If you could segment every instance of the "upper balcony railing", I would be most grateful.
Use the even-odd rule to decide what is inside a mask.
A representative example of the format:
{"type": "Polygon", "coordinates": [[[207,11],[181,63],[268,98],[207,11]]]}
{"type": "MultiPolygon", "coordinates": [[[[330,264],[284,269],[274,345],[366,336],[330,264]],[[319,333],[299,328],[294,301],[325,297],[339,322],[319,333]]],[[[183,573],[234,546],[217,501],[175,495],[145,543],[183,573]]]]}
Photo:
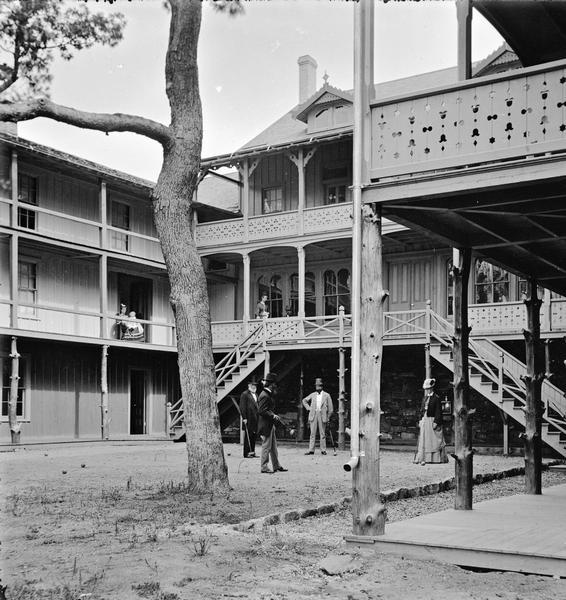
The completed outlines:
{"type": "MultiPolygon", "coordinates": [[[[137,257],[159,262],[163,262],[160,244],[158,239],[135,231],[104,225],[100,222],[91,220],[29,204],[21,203],[17,205],[26,211],[35,213],[34,227],[17,227],[21,231],[39,234],[46,238],[84,245],[93,248],[108,249],[114,253],[137,257]],[[118,245],[112,242],[113,236],[118,240],[118,245]],[[106,243],[104,239],[103,232],[106,232],[106,243]]],[[[13,203],[9,199],[0,198],[0,224],[10,223],[10,212],[13,203]]]]}
{"type": "MultiPolygon", "coordinates": [[[[21,331],[38,332],[88,340],[98,339],[132,344],[143,343],[174,348],[176,344],[176,331],[174,322],[166,317],[148,319],[135,319],[144,327],[144,338],[137,343],[119,339],[116,315],[84,310],[55,304],[38,304],[20,303],[16,327],[21,331]]],[[[292,343],[303,346],[311,344],[325,344],[334,347],[341,338],[345,343],[350,344],[351,326],[349,315],[338,316],[296,317],[268,318],[265,325],[267,343],[292,347],[292,343]]],[[[469,306],[469,322],[472,327],[471,336],[499,335],[503,337],[521,335],[526,323],[526,308],[522,302],[473,305],[469,306]]],[[[385,340],[412,340],[416,344],[423,341],[427,325],[427,309],[386,312],[384,318],[385,340]]],[[[256,320],[247,321],[233,320],[212,322],[213,347],[219,352],[235,347],[262,321],[256,320]]],[[[566,331],[566,299],[553,299],[541,306],[541,335],[563,335],[566,331]]],[[[0,298],[0,329],[9,330],[14,306],[10,300],[0,298]]]]}
{"type": "MultiPolygon", "coordinates": [[[[294,237],[300,234],[300,217],[298,211],[288,211],[276,213],[249,217],[248,223],[247,240],[245,223],[243,218],[233,219],[197,225],[197,247],[204,247],[267,240],[278,238],[294,237]]],[[[303,231],[305,235],[351,229],[351,203],[340,204],[308,208],[303,211],[303,231]]]]}
{"type": "Polygon", "coordinates": [[[566,62],[559,61],[465,81],[443,88],[381,101],[371,105],[371,154],[370,175],[372,179],[440,169],[445,169],[566,150],[566,62]]]}
{"type": "MultiPolygon", "coordinates": [[[[23,209],[35,212],[35,225],[33,229],[20,227],[21,230],[40,234],[51,239],[80,244],[96,248],[105,248],[115,253],[163,262],[163,258],[158,238],[133,231],[114,227],[108,225],[104,227],[102,223],[28,204],[20,204],[23,209]],[[120,243],[117,248],[112,242],[113,237],[119,238],[120,243]],[[107,244],[103,244],[103,230],[106,230],[107,244]]],[[[247,240],[250,242],[297,236],[301,232],[299,211],[289,211],[267,215],[253,216],[248,219],[247,240]]],[[[351,230],[351,202],[333,205],[308,208],[303,211],[303,234],[327,233],[351,230]]],[[[246,242],[246,228],[244,218],[239,218],[200,224],[196,228],[197,247],[225,246],[229,244],[240,244],[246,242]]],[[[9,223],[12,201],[0,197],[0,223],[9,223]]]]}

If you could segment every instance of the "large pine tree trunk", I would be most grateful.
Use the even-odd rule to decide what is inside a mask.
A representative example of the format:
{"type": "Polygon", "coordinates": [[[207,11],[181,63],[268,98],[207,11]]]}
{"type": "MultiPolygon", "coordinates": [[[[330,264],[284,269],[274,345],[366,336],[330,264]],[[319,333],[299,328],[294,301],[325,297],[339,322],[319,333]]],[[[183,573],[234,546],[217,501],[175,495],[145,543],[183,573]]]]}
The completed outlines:
{"type": "Polygon", "coordinates": [[[171,0],[171,26],[166,65],[166,86],[171,108],[171,136],[169,144],[165,144],[163,166],[153,193],[154,218],[171,284],[170,300],[175,317],[177,335],[178,361],[185,416],[189,482],[190,489],[195,492],[227,492],[229,488],[226,463],[223,450],[216,399],[215,375],[208,299],[205,275],[193,236],[191,204],[200,167],[202,131],[202,116],[198,82],[197,50],[202,8],[199,0],[171,0]]]}

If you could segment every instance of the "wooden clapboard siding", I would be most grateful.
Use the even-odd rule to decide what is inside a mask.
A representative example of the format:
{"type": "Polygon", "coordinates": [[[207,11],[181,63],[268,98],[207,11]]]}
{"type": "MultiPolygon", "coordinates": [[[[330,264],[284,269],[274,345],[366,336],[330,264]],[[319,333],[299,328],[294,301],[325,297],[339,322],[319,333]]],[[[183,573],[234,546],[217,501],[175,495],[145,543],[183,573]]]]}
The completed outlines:
{"type": "MultiPolygon", "coordinates": [[[[20,337],[18,341],[18,350],[29,362],[30,420],[22,423],[22,438],[28,441],[41,439],[48,440],[96,439],[100,437],[100,375],[101,347],[52,343],[30,340],[20,337]]],[[[129,435],[129,377],[131,368],[146,370],[147,374],[147,410],[148,430],[153,435],[166,435],[166,404],[179,398],[178,372],[175,354],[152,356],[144,352],[125,351],[114,349],[109,353],[108,364],[109,406],[111,422],[110,429],[111,438],[118,439],[129,435]]],[[[0,442],[8,441],[10,437],[7,425],[0,426],[0,442]]]]}
{"type": "Polygon", "coordinates": [[[207,285],[210,309],[211,321],[222,321],[233,320],[236,318],[235,311],[235,285],[230,282],[223,282],[209,281],[207,285]]]}
{"type": "MultiPolygon", "coordinates": [[[[10,300],[10,249],[8,239],[4,238],[0,238],[0,299],[6,300],[10,300]]],[[[0,326],[5,327],[10,327],[10,308],[8,304],[0,304],[0,326]]]]}
{"type": "Polygon", "coordinates": [[[281,154],[277,155],[265,157],[260,163],[254,171],[250,179],[250,206],[252,215],[262,215],[262,190],[266,188],[282,187],[283,199],[283,211],[296,210],[298,203],[298,176],[296,167],[287,156],[281,154]]]}
{"type": "Polygon", "coordinates": [[[99,241],[99,231],[98,226],[79,223],[64,218],[66,214],[100,223],[98,188],[95,182],[83,180],[56,172],[50,171],[21,160],[18,165],[19,173],[32,176],[37,178],[38,205],[43,208],[59,212],[61,216],[40,213],[36,215],[37,231],[59,235],[64,234],[66,238],[82,243],[97,245],[99,241]]]}

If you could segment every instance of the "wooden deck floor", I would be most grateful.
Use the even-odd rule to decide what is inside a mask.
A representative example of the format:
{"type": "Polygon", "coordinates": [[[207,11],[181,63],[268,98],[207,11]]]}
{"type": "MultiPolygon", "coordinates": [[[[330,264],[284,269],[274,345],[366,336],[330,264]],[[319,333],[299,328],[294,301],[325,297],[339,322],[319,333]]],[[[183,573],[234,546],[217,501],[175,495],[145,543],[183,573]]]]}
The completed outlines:
{"type": "Polygon", "coordinates": [[[347,536],[345,540],[366,550],[402,555],[406,557],[444,562],[464,566],[566,577],[566,484],[543,489],[543,495],[517,495],[476,503],[471,511],[457,511],[452,509],[386,525],[385,535],[371,538],[347,536]]]}

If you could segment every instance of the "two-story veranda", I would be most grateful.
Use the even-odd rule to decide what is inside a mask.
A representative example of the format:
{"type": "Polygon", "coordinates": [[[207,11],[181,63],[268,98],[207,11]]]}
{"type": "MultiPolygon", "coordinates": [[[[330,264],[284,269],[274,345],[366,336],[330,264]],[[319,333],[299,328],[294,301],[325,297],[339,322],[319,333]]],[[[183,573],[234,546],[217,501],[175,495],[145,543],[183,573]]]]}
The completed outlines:
{"type": "MultiPolygon", "coordinates": [[[[3,280],[11,284],[0,287],[4,374],[8,375],[10,337],[16,336],[22,356],[20,413],[26,437],[92,438],[100,433],[102,399],[111,415],[110,436],[164,435],[178,423],[174,325],[167,299],[167,282],[147,196],[152,184],[9,136],[4,138],[3,179],[11,181],[2,198],[3,280]],[[121,300],[134,310],[146,330],[142,343],[117,339],[115,321],[121,300]],[[101,368],[108,364],[108,391],[101,394],[101,368]]],[[[208,277],[220,410],[226,424],[234,414],[226,396],[237,393],[253,370],[271,368],[285,377],[281,401],[289,413],[315,376],[323,375],[334,398],[348,390],[351,219],[352,95],[326,84],[316,91],[316,63],[310,56],[299,59],[300,104],[235,153],[203,160],[203,178],[197,197],[198,224],[194,230],[208,277]],[[255,320],[255,306],[261,294],[267,295],[268,320],[255,320]],[[209,208],[206,202],[219,203],[239,205],[239,213],[209,208]],[[236,165],[240,173],[223,175],[215,169],[236,165]]],[[[420,398],[419,390],[428,357],[449,401],[450,360],[433,341],[449,337],[451,311],[450,248],[392,222],[385,224],[386,285],[391,293],[387,304],[384,377],[384,430],[394,439],[413,439],[420,398]]],[[[470,290],[471,320],[477,353],[505,363],[518,376],[522,354],[521,330],[524,324],[523,282],[519,274],[507,272],[478,254],[470,290]]],[[[376,86],[376,98],[396,117],[399,94],[407,103],[427,98],[429,89],[453,90],[457,73],[449,69],[376,86]]],[[[549,341],[550,367],[560,376],[566,313],[566,301],[544,290],[543,334],[549,341]]],[[[501,85],[507,88],[525,76],[520,69],[494,75],[488,73],[517,65],[517,58],[505,47],[478,65],[473,94],[501,85]]],[[[477,442],[501,443],[507,418],[496,407],[500,399],[478,385],[477,402],[482,411],[476,433],[477,442]]],[[[397,147],[389,155],[397,161],[406,142],[409,157],[417,141],[394,127],[387,141],[397,147]]],[[[439,135],[437,152],[451,153],[439,135]]],[[[444,107],[442,98],[438,118],[442,129],[444,107]]]]}

